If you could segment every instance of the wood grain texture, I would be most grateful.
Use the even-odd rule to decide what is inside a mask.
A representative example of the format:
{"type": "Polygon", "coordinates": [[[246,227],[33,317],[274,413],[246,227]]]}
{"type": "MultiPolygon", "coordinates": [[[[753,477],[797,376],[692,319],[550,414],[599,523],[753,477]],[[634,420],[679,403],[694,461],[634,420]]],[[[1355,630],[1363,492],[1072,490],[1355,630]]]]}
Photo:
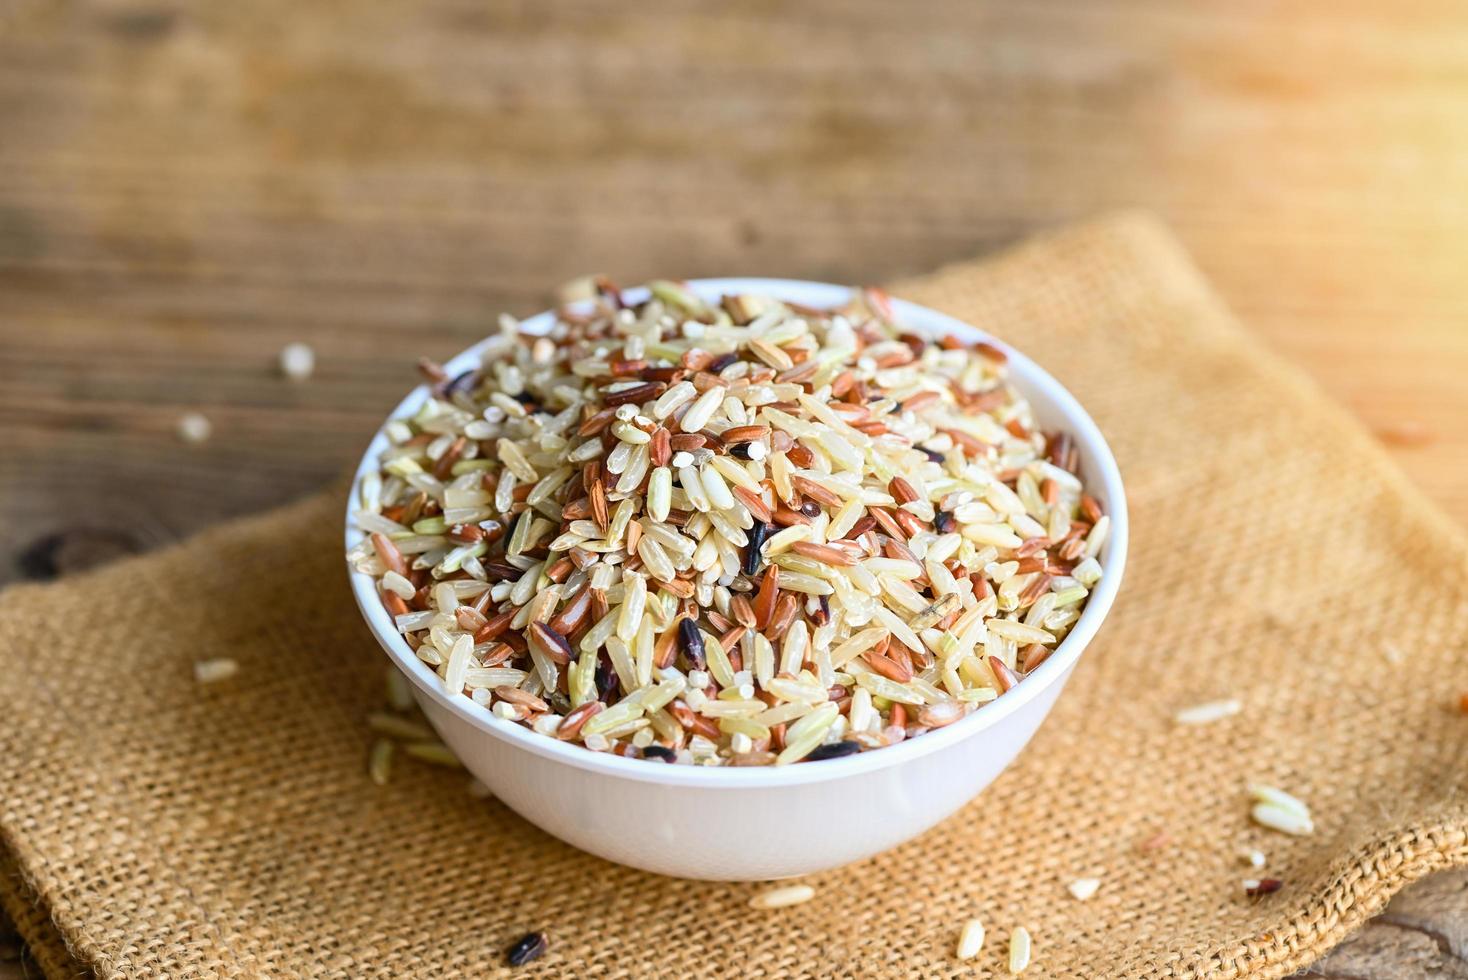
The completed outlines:
{"type": "MultiPolygon", "coordinates": [[[[0,427],[0,580],[50,576],[173,540],[229,516],[269,507],[321,484],[352,461],[411,376],[416,355],[446,356],[479,337],[499,309],[531,313],[561,280],[592,270],[619,278],[748,274],[875,282],[924,270],[1111,207],[1148,206],[1169,220],[1242,320],[1389,440],[1404,469],[1458,521],[1468,520],[1468,197],[1468,8],[1457,2],[1222,3],[912,2],[821,0],[799,4],[406,1],[311,5],[272,0],[186,7],[161,0],[0,1],[0,427]],[[307,385],[291,385],[275,372],[277,350],[296,339],[315,347],[320,369],[307,385]],[[213,420],[213,439],[197,447],[176,439],[178,416],[194,409],[213,420]]],[[[1464,976],[1465,876],[1449,874],[1420,885],[1317,969],[1337,977],[1464,976]]],[[[18,974],[0,934],[0,979],[18,974]]]]}

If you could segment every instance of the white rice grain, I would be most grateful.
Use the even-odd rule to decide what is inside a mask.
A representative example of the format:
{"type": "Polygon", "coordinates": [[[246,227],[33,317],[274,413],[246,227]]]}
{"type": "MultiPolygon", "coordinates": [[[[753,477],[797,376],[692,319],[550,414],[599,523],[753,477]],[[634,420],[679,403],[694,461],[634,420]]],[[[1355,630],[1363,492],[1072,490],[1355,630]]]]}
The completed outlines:
{"type": "Polygon", "coordinates": [[[1081,878],[1070,882],[1067,886],[1068,891],[1077,901],[1086,901],[1095,895],[1100,886],[1100,880],[1096,878],[1081,878]]]}
{"type": "Polygon", "coordinates": [[[291,381],[299,383],[308,380],[314,371],[315,363],[315,354],[312,348],[305,343],[293,342],[282,348],[279,355],[279,366],[283,375],[291,381]]]}
{"type": "Polygon", "coordinates": [[[1224,719],[1242,711],[1242,702],[1236,699],[1225,699],[1202,703],[1180,711],[1174,717],[1179,724],[1200,725],[1224,719]]]}
{"type": "Polygon", "coordinates": [[[754,896],[749,900],[749,907],[760,910],[772,910],[801,904],[812,899],[816,890],[810,885],[798,884],[778,887],[754,896]]]}
{"type": "Polygon", "coordinates": [[[194,672],[196,681],[200,684],[211,684],[221,682],[234,677],[239,671],[239,664],[232,658],[222,657],[199,661],[194,664],[194,672]]]}
{"type": "Polygon", "coordinates": [[[961,960],[971,960],[978,956],[982,949],[985,937],[985,931],[981,921],[975,918],[967,921],[961,931],[956,951],[957,958],[961,960]]]}
{"type": "Polygon", "coordinates": [[[182,441],[193,444],[200,444],[208,440],[212,432],[212,425],[209,419],[201,413],[195,412],[189,412],[179,418],[177,425],[177,434],[182,441]]]}
{"type": "Polygon", "coordinates": [[[1029,932],[1022,926],[1014,929],[1010,937],[1008,961],[1007,965],[1009,973],[1017,975],[1025,970],[1030,964],[1032,956],[1032,942],[1029,932]]]}

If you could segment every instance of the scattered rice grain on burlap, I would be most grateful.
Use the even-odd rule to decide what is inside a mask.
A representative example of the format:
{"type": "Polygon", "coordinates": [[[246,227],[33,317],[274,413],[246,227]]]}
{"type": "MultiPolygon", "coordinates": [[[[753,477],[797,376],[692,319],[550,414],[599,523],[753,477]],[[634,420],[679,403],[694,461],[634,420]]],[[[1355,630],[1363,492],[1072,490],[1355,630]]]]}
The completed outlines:
{"type": "MultiPolygon", "coordinates": [[[[852,867],[808,878],[816,897],[775,915],[746,908],[764,885],[678,883],[607,864],[541,835],[499,804],[466,795],[461,773],[402,760],[388,786],[373,786],[362,765],[374,735],[362,719],[382,702],[381,656],[357,618],[337,554],[343,490],[203,536],[189,545],[54,586],[17,588],[0,597],[0,841],[79,962],[105,976],[415,976],[496,973],[507,946],[530,929],[554,932],[537,976],[836,975],[1002,976],[1006,944],[990,942],[971,964],[954,958],[954,924],[977,916],[1000,935],[1021,923],[1035,931],[1035,961],[1024,976],[1283,976],[1319,955],[1411,879],[1468,858],[1468,723],[1455,705],[1468,680],[1468,543],[1392,469],[1345,415],[1237,330],[1165,233],[1145,219],[1123,218],[1072,230],[988,263],[958,265],[892,290],[985,327],[1041,358],[1089,407],[1113,442],[1131,492],[1134,554],[1117,608],[1032,747],[977,803],[913,843],[852,867]],[[1300,838],[1269,834],[1269,870],[1290,886],[1254,901],[1241,894],[1237,851],[1265,840],[1247,818],[1249,781],[1287,787],[1309,802],[1317,831],[1300,838]],[[1245,713],[1209,726],[1177,726],[1175,712],[1222,693],[1245,701],[1245,713]],[[197,686],[192,663],[226,655],[241,663],[229,685],[197,686]],[[738,957],[712,957],[693,937],[717,921],[738,957]],[[1082,904],[1064,886],[1082,874],[1104,877],[1106,887],[1082,904]],[[1383,669],[1385,641],[1413,654],[1383,669]]],[[[49,977],[73,975],[44,919],[21,916],[49,977]]],[[[0,899],[24,909],[14,876],[6,876],[0,899]]]]}

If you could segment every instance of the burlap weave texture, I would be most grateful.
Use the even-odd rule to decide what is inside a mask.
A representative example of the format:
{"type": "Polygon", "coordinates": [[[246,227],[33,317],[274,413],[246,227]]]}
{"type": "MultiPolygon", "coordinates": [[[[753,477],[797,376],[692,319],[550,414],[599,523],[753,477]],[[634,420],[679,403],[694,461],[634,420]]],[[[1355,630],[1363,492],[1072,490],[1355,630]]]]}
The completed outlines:
{"type": "Polygon", "coordinates": [[[814,878],[815,901],[773,914],[745,907],[756,886],[681,882],[613,866],[550,839],[495,802],[471,799],[462,774],[400,761],[387,788],[367,781],[365,712],[380,705],[384,661],[351,603],[340,553],[341,490],[201,536],[183,546],[52,586],[14,588],[0,596],[0,894],[50,976],[481,976],[503,971],[503,948],[532,927],[550,931],[552,952],[525,972],[538,976],[1002,976],[1006,933],[1024,923],[1035,937],[1034,977],[1281,977],[1311,961],[1415,877],[1468,859],[1468,720],[1455,705],[1468,683],[1468,541],[1406,482],[1345,415],[1239,331],[1165,232],[1135,215],[1066,231],[993,260],[950,267],[892,290],[986,328],[1036,357],[1080,397],[1111,440],[1128,486],[1134,532],[1127,580],[1113,612],[1042,731],[1006,775],[950,821],[894,852],[814,878]],[[1244,785],[1255,778],[1289,789],[1312,804],[1317,833],[1293,839],[1250,825],[1244,785]],[[1283,890],[1256,901],[1242,896],[1239,847],[1262,847],[1283,890]],[[1196,729],[1173,723],[1177,709],[1222,696],[1243,700],[1240,716],[1196,729]],[[952,958],[959,925],[972,915],[985,921],[991,939],[972,965],[952,958]],[[201,690],[191,664],[215,656],[233,656],[243,668],[234,681],[201,690]],[[1077,903],[1063,886],[1082,875],[1103,880],[1095,898],[1077,903]]]}

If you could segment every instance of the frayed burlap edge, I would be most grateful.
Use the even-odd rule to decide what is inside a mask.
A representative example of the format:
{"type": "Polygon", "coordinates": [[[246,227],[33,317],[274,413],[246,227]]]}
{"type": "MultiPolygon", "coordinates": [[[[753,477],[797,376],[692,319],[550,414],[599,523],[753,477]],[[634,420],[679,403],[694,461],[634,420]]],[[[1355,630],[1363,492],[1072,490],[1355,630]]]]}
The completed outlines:
{"type": "Polygon", "coordinates": [[[51,917],[47,907],[25,881],[9,848],[0,847],[0,907],[13,923],[26,946],[27,954],[50,980],[69,980],[92,977],[93,973],[69,951],[57,925],[51,917]]]}

